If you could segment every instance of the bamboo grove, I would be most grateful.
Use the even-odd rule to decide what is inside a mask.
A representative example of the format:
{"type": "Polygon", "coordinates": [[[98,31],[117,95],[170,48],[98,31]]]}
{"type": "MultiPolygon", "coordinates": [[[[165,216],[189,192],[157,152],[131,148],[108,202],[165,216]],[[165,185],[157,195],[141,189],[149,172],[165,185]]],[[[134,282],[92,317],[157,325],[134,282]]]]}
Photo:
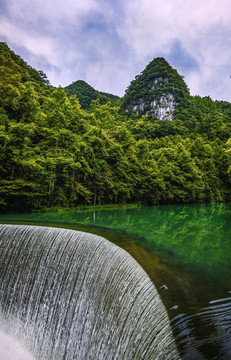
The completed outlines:
{"type": "Polygon", "coordinates": [[[168,203],[216,202],[230,200],[231,170],[231,104],[227,102],[214,102],[209,98],[191,97],[187,104],[172,121],[159,120],[153,116],[127,114],[121,110],[119,101],[116,107],[109,102],[102,104],[97,100],[93,100],[87,109],[83,109],[75,95],[69,97],[61,87],[55,88],[50,85],[44,73],[36,71],[24,62],[21,58],[10,51],[6,44],[1,43],[0,52],[0,211],[27,211],[54,207],[73,208],[83,205],[137,203],[150,205],[168,203]]]}

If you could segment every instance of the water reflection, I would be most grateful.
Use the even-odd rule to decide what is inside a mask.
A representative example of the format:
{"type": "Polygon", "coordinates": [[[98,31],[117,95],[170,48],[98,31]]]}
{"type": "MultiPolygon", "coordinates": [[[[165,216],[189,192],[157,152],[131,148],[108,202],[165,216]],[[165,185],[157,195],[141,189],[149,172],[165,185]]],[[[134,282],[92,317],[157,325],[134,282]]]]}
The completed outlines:
{"type": "MultiPolygon", "coordinates": [[[[103,209],[91,211],[90,210],[74,212],[17,215],[18,220],[22,219],[32,221],[40,221],[91,225],[118,230],[122,230],[139,237],[142,238],[142,246],[149,251],[154,251],[158,254],[167,258],[174,264],[180,264],[186,266],[191,265],[218,278],[225,284],[231,277],[230,268],[231,248],[230,244],[231,236],[231,228],[230,224],[231,206],[226,204],[211,204],[213,205],[162,206],[126,209],[103,209]]],[[[1,215],[0,220],[9,219],[15,219],[11,216],[1,215]]]]}

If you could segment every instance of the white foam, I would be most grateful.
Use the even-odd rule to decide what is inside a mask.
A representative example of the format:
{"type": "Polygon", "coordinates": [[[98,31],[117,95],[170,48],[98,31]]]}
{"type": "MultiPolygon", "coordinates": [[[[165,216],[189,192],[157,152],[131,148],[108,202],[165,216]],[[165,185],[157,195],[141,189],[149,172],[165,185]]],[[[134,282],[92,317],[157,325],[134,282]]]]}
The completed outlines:
{"type": "Polygon", "coordinates": [[[5,334],[4,332],[0,330],[0,360],[34,360],[34,359],[30,353],[23,347],[21,343],[9,335],[5,334]]]}

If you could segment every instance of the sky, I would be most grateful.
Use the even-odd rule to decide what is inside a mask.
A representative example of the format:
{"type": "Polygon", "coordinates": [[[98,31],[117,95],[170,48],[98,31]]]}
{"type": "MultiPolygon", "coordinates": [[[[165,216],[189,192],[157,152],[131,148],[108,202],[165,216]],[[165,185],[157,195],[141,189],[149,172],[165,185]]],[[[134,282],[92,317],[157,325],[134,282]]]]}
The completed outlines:
{"type": "Polygon", "coordinates": [[[179,74],[183,75],[192,95],[209,96],[214,100],[222,100],[231,101],[231,5],[230,0],[75,0],[0,0],[0,41],[6,42],[10,48],[36,70],[42,70],[46,75],[53,86],[66,86],[77,80],[83,80],[98,90],[122,96],[133,79],[144,70],[150,61],[157,57],[164,57],[179,74]]]}

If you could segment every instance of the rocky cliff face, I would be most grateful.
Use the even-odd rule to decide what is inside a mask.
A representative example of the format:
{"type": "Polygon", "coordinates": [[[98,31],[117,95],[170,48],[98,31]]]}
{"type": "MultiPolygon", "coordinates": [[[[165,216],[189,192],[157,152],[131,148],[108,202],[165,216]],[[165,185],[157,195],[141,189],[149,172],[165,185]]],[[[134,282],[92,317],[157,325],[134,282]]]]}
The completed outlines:
{"type": "Polygon", "coordinates": [[[135,113],[138,115],[148,115],[155,116],[161,120],[173,120],[177,110],[185,106],[190,96],[189,91],[182,77],[178,74],[176,70],[171,67],[164,58],[157,58],[152,61],[140,75],[136,76],[135,80],[131,82],[131,83],[127,90],[123,99],[121,108],[129,113],[135,113]]]}

